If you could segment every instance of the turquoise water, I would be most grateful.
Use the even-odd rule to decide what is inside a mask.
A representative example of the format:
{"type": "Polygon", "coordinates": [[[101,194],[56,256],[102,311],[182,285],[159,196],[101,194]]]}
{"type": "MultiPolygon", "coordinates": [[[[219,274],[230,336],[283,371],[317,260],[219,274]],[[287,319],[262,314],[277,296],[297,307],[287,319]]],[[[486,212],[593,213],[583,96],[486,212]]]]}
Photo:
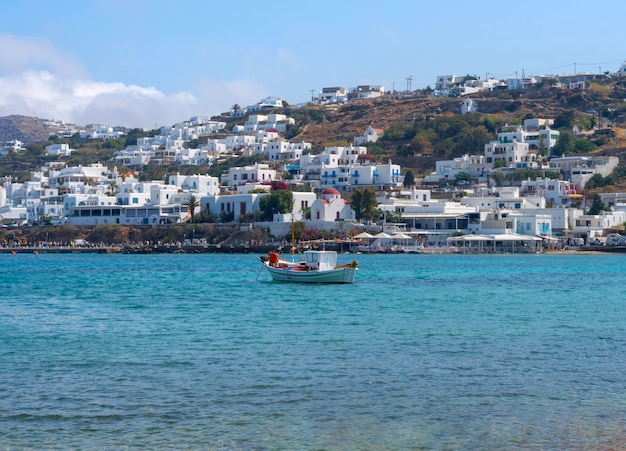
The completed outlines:
{"type": "MultiPolygon", "coordinates": [[[[0,255],[0,449],[86,449],[153,448],[249,450],[302,449],[347,450],[442,449],[622,449],[626,439],[626,255],[358,255],[361,270],[354,285],[301,285],[270,282],[254,255],[0,255]]],[[[342,255],[345,263],[356,256],[342,255]]]]}

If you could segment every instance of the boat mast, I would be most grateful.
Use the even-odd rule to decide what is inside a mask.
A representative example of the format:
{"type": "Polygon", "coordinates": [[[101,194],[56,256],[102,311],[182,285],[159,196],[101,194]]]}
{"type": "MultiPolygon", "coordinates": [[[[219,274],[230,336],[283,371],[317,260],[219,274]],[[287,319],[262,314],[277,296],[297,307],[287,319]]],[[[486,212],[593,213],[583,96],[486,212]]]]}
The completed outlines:
{"type": "Polygon", "coordinates": [[[292,242],[291,253],[292,257],[294,256],[295,248],[295,235],[294,224],[293,205],[292,208],[292,219],[291,224],[292,242]]]}

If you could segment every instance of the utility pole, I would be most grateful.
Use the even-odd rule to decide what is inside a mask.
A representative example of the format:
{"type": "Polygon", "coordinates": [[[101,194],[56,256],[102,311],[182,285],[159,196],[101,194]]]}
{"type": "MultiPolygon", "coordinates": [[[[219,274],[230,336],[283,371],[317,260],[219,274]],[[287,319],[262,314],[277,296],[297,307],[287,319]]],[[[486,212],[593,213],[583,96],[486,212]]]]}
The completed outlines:
{"type": "Polygon", "coordinates": [[[313,97],[315,90],[313,89],[310,90],[311,96],[311,101],[314,102],[314,95],[313,97]]]}
{"type": "Polygon", "coordinates": [[[412,76],[410,76],[406,78],[407,84],[407,92],[410,92],[411,90],[411,83],[413,79],[412,76]]]}

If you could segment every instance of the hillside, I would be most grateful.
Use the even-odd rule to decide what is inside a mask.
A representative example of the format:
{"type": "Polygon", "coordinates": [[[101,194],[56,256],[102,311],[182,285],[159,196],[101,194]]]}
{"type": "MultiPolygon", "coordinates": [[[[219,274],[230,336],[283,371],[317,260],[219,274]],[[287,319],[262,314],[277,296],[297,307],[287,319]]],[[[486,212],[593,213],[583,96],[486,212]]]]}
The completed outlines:
{"type": "MultiPolygon", "coordinates": [[[[570,112],[576,123],[611,123],[616,135],[601,140],[600,145],[594,152],[622,156],[626,145],[626,136],[618,126],[623,122],[626,114],[626,81],[606,79],[601,83],[591,83],[585,91],[558,89],[547,83],[539,87],[523,90],[486,92],[470,96],[478,106],[479,123],[487,118],[494,118],[494,123],[518,123],[525,118],[534,117],[555,119],[570,112]]],[[[377,99],[362,100],[340,105],[324,106],[311,104],[296,108],[289,107],[275,112],[283,113],[295,119],[297,124],[288,131],[286,138],[292,141],[303,141],[312,143],[316,152],[325,146],[351,144],[355,136],[361,136],[368,126],[385,129],[403,124],[408,126],[435,119],[460,117],[461,98],[435,98],[415,92],[409,95],[405,93],[377,99]]],[[[409,152],[405,150],[411,145],[409,136],[406,141],[380,141],[376,155],[380,162],[390,159],[404,167],[418,173],[425,173],[434,170],[436,160],[447,159],[458,155],[459,150],[470,153],[482,148],[482,144],[474,148],[456,148],[456,154],[451,153],[451,144],[433,141],[433,152],[409,152]]],[[[18,139],[26,143],[46,140],[53,129],[47,127],[43,119],[15,115],[0,118],[0,140],[18,139]]],[[[83,164],[88,163],[88,155],[106,164],[107,155],[115,151],[113,147],[100,143],[84,143],[77,154],[86,155],[83,164]]],[[[226,113],[218,118],[227,122],[229,128],[236,123],[242,124],[247,118],[233,119],[226,113]]],[[[489,129],[490,136],[486,139],[493,139],[495,132],[489,129]]]]}
{"type": "Polygon", "coordinates": [[[19,115],[9,115],[11,116],[0,117],[0,142],[4,143],[9,140],[16,139],[26,144],[47,140],[51,130],[45,126],[43,120],[39,118],[19,115]]]}

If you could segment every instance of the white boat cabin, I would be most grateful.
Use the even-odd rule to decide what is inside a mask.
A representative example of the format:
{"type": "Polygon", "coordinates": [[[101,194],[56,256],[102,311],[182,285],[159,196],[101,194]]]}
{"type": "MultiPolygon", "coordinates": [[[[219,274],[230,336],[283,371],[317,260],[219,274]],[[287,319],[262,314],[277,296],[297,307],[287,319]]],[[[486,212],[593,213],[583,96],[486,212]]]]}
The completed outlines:
{"type": "Polygon", "coordinates": [[[306,265],[311,268],[317,270],[322,271],[326,271],[334,269],[336,265],[337,261],[337,255],[336,251],[304,251],[304,260],[306,265]]]}

